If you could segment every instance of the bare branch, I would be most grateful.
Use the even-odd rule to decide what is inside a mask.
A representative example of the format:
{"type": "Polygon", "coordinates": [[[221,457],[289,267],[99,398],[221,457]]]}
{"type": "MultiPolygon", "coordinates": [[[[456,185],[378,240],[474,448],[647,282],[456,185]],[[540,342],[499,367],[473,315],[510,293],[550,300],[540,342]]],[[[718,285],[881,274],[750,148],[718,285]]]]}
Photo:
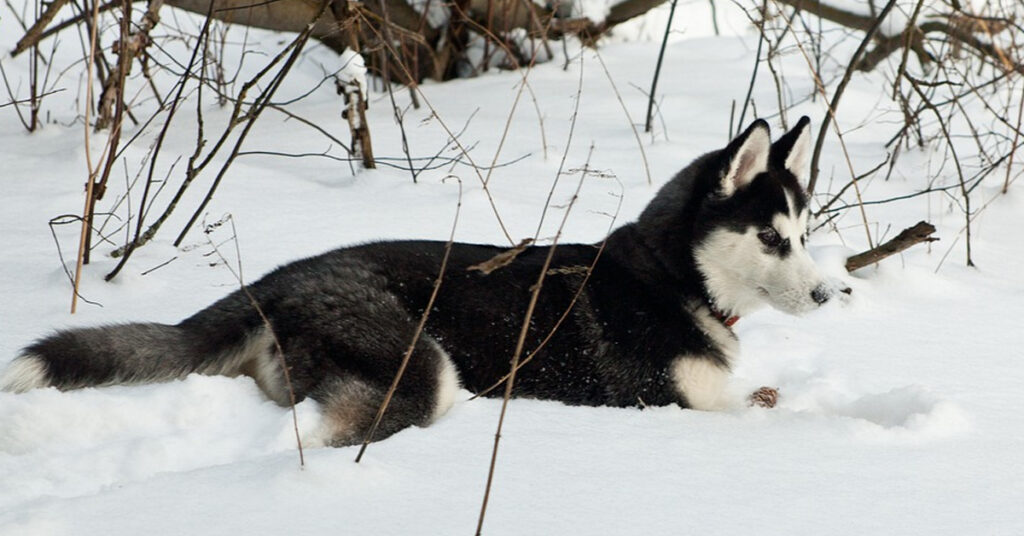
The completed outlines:
{"type": "Polygon", "coordinates": [[[940,239],[931,236],[936,230],[932,224],[922,221],[904,230],[892,239],[866,251],[850,257],[846,260],[845,267],[848,272],[852,272],[864,267],[878,262],[885,258],[901,252],[921,242],[933,242],[940,239]]]}

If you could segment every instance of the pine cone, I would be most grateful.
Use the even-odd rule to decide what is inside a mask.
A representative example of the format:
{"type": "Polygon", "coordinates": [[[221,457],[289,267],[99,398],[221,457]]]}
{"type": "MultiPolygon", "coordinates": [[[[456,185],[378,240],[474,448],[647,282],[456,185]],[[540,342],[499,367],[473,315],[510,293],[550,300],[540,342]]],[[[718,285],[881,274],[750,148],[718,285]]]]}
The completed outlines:
{"type": "Polygon", "coordinates": [[[779,392],[777,388],[763,386],[749,396],[748,401],[750,406],[756,406],[766,408],[771,408],[775,407],[779,396],[779,392]]]}

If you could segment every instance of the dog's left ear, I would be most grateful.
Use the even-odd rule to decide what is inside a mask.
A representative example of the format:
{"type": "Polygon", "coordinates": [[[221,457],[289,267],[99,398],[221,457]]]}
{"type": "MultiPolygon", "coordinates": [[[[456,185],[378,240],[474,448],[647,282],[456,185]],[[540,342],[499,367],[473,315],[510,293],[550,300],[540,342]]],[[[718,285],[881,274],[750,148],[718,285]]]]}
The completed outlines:
{"type": "Polygon", "coordinates": [[[723,197],[729,197],[735,192],[748,184],[759,174],[767,170],[769,161],[769,151],[771,147],[768,123],[763,120],[759,119],[752,123],[748,129],[738,136],[726,147],[724,151],[727,164],[722,171],[721,180],[719,191],[723,197]]]}
{"type": "Polygon", "coordinates": [[[807,175],[808,169],[808,162],[811,154],[810,131],[810,119],[804,115],[792,129],[771,146],[770,165],[776,169],[786,169],[796,177],[799,182],[803,183],[807,175]]]}

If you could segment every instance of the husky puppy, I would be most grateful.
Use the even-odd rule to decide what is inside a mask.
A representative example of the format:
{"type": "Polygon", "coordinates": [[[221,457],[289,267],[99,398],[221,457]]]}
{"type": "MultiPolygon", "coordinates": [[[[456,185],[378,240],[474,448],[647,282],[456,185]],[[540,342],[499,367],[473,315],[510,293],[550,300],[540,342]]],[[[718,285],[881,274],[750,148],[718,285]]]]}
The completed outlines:
{"type": "MultiPolygon", "coordinates": [[[[286,362],[296,401],[309,397],[319,402],[332,445],[350,445],[363,439],[410,345],[411,357],[374,439],[382,439],[410,425],[426,426],[449,410],[460,387],[481,393],[506,376],[535,284],[551,247],[528,247],[506,265],[487,274],[470,268],[503,253],[500,247],[455,243],[425,328],[412,344],[440,270],[447,244],[433,241],[389,241],[344,248],[288,264],[175,325],[136,323],[57,332],[28,346],[0,378],[0,389],[17,392],[50,385],[63,390],[103,385],[169,381],[192,373],[251,376],[271,400],[287,405],[289,397],[280,363],[286,362]]],[[[810,149],[807,117],[772,145],[767,123],[759,119],[724,148],[699,157],[663,187],[637,220],[613,231],[601,252],[594,244],[558,245],[529,324],[523,356],[533,355],[517,373],[513,395],[581,405],[635,406],[672,404],[706,411],[731,405],[725,389],[738,344],[731,324],[764,304],[795,314],[816,308],[832,295],[805,249],[808,206],[802,185],[810,149]]]]}

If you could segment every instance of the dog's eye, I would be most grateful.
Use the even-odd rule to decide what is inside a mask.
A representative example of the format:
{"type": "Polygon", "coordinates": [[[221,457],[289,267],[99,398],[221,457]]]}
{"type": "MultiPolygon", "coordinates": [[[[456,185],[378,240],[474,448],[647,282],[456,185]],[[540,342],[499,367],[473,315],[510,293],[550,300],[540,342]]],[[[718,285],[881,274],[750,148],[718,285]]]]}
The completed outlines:
{"type": "Polygon", "coordinates": [[[768,227],[759,232],[757,236],[762,243],[770,247],[778,247],[781,243],[781,238],[777,231],[774,228],[768,227]]]}

